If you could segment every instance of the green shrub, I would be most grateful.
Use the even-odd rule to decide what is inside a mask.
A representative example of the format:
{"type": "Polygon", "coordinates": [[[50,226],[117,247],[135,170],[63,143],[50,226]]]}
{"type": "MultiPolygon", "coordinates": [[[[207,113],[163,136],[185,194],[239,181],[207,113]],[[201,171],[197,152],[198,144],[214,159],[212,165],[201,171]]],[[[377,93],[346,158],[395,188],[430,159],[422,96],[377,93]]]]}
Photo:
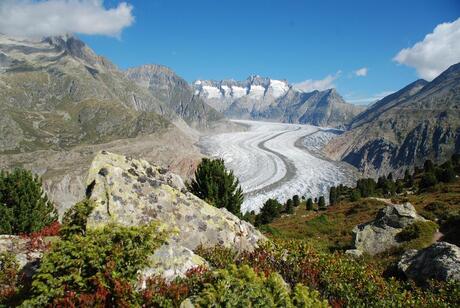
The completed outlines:
{"type": "Polygon", "coordinates": [[[422,178],[420,182],[420,187],[423,189],[429,188],[436,185],[438,182],[436,177],[434,173],[430,172],[425,172],[422,177],[422,178]]]}
{"type": "Polygon", "coordinates": [[[1,171],[0,176],[0,234],[19,234],[36,232],[51,224],[57,220],[57,214],[53,205],[48,199],[42,188],[42,183],[40,178],[34,175],[29,171],[21,169],[15,169],[12,173],[1,171]]]}
{"type": "Polygon", "coordinates": [[[63,225],[61,231],[61,236],[66,237],[77,234],[84,235],[86,234],[86,227],[88,218],[95,206],[94,202],[88,199],[86,199],[76,204],[65,213],[62,221],[63,225]]]}
{"type": "Polygon", "coordinates": [[[222,306],[231,307],[250,307],[254,306],[261,307],[328,307],[327,302],[320,299],[318,291],[310,291],[307,287],[297,284],[292,292],[279,274],[275,273],[271,273],[268,277],[256,273],[253,269],[246,265],[239,268],[233,265],[228,268],[220,270],[215,273],[215,282],[207,284],[205,288],[197,295],[191,298],[193,303],[201,307],[218,307],[222,306]]]}
{"type": "Polygon", "coordinates": [[[14,300],[19,291],[20,285],[19,266],[14,255],[10,253],[0,253],[0,307],[6,306],[10,306],[14,300]]]}
{"type": "Polygon", "coordinates": [[[31,298],[23,304],[32,306],[61,305],[70,302],[77,306],[92,305],[113,306],[129,304],[136,301],[132,286],[137,280],[137,272],[148,264],[148,256],[165,241],[166,234],[158,229],[155,224],[136,227],[124,227],[116,225],[108,225],[100,229],[88,230],[85,237],[79,234],[70,235],[65,239],[58,240],[52,244],[51,250],[44,255],[37,273],[33,276],[31,298]]]}
{"type": "Polygon", "coordinates": [[[433,214],[435,218],[442,219],[446,219],[449,214],[449,209],[448,205],[444,202],[440,201],[435,201],[428,204],[424,207],[424,210],[433,214]]]}
{"type": "Polygon", "coordinates": [[[203,158],[195,173],[195,177],[190,184],[187,185],[190,192],[209,203],[219,208],[225,208],[232,213],[236,215],[241,215],[240,208],[244,198],[238,179],[233,174],[233,172],[226,170],[223,159],[219,159],[211,160],[212,159],[203,158]]]}
{"type": "Polygon", "coordinates": [[[397,240],[401,242],[406,242],[403,246],[407,249],[420,249],[426,247],[432,243],[434,234],[438,230],[438,225],[431,221],[417,221],[412,224],[407,226],[396,236],[397,240]]]}

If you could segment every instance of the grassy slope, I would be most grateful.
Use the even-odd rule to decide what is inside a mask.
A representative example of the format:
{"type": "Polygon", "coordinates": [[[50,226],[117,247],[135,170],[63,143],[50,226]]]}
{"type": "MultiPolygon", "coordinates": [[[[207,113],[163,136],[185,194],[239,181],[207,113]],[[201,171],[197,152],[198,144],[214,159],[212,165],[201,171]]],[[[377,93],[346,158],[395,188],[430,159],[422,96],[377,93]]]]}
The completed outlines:
{"type": "MultiPolygon", "coordinates": [[[[307,240],[313,242],[316,246],[333,250],[340,250],[349,248],[352,243],[352,230],[356,225],[373,220],[379,209],[385,206],[384,201],[368,198],[354,202],[344,201],[329,208],[325,211],[306,211],[304,202],[295,210],[295,214],[283,216],[274,220],[266,230],[271,230],[271,236],[286,239],[290,238],[307,240]]],[[[460,207],[460,178],[453,183],[438,185],[430,191],[412,195],[403,195],[395,197],[392,201],[399,203],[410,201],[421,215],[432,220],[459,213],[460,207]],[[435,202],[441,205],[441,209],[435,212],[429,210],[425,207],[435,202]]],[[[427,226],[427,230],[423,230],[421,238],[406,245],[402,248],[420,248],[430,243],[433,231],[431,226],[427,226]]],[[[447,240],[456,243],[454,239],[459,237],[454,234],[449,234],[447,240]]],[[[441,224],[441,233],[444,228],[441,224]]],[[[401,251],[391,253],[400,253],[401,251]]]]}

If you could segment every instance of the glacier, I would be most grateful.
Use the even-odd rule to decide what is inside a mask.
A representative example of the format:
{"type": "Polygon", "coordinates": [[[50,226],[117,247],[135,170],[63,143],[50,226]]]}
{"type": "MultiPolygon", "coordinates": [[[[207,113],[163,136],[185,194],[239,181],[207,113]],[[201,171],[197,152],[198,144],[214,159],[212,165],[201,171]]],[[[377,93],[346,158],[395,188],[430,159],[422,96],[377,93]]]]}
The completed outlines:
{"type": "Polygon", "coordinates": [[[345,163],[331,161],[321,156],[320,150],[323,144],[338,134],[337,130],[307,125],[265,122],[244,120],[231,120],[235,122],[248,127],[247,131],[216,134],[203,136],[200,140],[200,146],[206,156],[222,158],[227,166],[239,179],[245,198],[241,208],[242,212],[253,211],[258,212],[267,199],[272,198],[284,202],[296,194],[302,196],[315,198],[323,195],[327,198],[330,187],[340,184],[351,185],[356,179],[357,173],[354,168],[345,163]]]}

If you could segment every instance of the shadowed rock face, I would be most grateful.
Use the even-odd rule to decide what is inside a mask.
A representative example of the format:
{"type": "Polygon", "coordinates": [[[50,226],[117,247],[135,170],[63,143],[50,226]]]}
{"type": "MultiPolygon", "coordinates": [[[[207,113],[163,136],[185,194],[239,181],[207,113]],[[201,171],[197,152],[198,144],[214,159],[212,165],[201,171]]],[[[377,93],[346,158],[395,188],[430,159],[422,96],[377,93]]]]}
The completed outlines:
{"type": "Polygon", "coordinates": [[[101,151],[95,158],[90,168],[87,180],[87,195],[97,205],[88,219],[88,227],[96,227],[112,222],[128,226],[146,224],[152,221],[160,221],[167,229],[177,231],[169,240],[169,246],[160,248],[152,258],[155,265],[146,270],[147,274],[154,270],[169,278],[183,274],[191,267],[205,264],[204,260],[194,255],[192,251],[200,245],[207,247],[218,245],[230,247],[239,251],[252,250],[257,246],[258,241],[265,240],[264,236],[250,224],[240,219],[226,210],[213,207],[187,191],[180,177],[145,161],[101,151]],[[177,256],[170,260],[164,256],[177,256]],[[181,266],[182,262],[191,266],[181,266]],[[185,260],[179,263],[176,258],[185,260]]]}
{"type": "MultiPolygon", "coordinates": [[[[401,232],[405,227],[417,221],[425,221],[425,219],[417,214],[415,208],[409,203],[389,205],[379,211],[375,220],[367,223],[356,226],[353,230],[354,239],[354,243],[356,250],[373,255],[380,253],[390,248],[398,246],[399,244],[396,238],[397,234],[401,232]]],[[[354,253],[352,250],[348,253],[354,253]]]]}
{"type": "Polygon", "coordinates": [[[421,250],[409,250],[404,254],[398,264],[398,268],[408,277],[417,281],[424,282],[430,279],[435,279],[444,281],[451,280],[455,280],[460,281],[460,249],[458,246],[444,242],[439,242],[421,250]]]}
{"type": "Polygon", "coordinates": [[[406,168],[412,169],[423,164],[426,159],[430,159],[435,162],[443,162],[456,152],[460,152],[460,63],[452,66],[435,79],[429,83],[423,80],[418,80],[399,91],[384,98],[353,119],[349,127],[351,130],[332,140],[324,149],[330,158],[345,161],[355,166],[367,176],[377,177],[392,172],[398,176],[403,174],[406,168]]]}

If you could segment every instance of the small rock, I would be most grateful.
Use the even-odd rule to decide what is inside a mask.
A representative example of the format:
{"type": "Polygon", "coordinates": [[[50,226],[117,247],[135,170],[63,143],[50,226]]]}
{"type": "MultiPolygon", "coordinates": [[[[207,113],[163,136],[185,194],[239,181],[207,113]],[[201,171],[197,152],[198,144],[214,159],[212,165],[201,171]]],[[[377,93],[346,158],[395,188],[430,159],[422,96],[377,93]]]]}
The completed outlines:
{"type": "Polygon", "coordinates": [[[361,250],[355,249],[350,249],[345,251],[345,254],[349,255],[354,258],[359,258],[363,256],[363,252],[361,250]]]}

